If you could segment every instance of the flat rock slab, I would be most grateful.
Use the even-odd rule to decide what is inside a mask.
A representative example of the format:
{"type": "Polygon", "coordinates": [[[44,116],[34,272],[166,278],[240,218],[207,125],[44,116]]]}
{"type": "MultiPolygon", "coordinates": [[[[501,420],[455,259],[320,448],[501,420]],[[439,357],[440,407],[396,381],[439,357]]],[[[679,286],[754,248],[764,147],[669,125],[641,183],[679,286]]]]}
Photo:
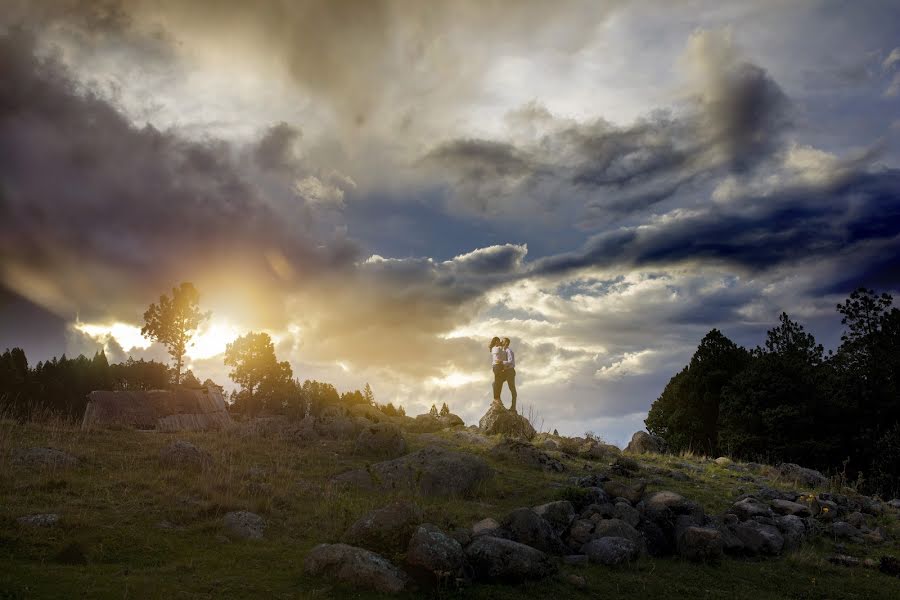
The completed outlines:
{"type": "Polygon", "coordinates": [[[343,544],[320,544],[312,549],[305,559],[304,570],[308,575],[324,577],[352,587],[384,593],[399,593],[405,589],[409,581],[408,576],[388,560],[380,555],[365,549],[343,544]]]}
{"type": "Polygon", "coordinates": [[[32,527],[50,527],[54,526],[58,523],[60,518],[58,514],[52,513],[47,513],[45,514],[37,514],[20,517],[17,519],[17,523],[23,526],[32,527]]]}
{"type": "Polygon", "coordinates": [[[76,466],[79,462],[77,458],[67,453],[57,449],[49,448],[32,447],[28,448],[17,449],[12,452],[12,464],[34,469],[44,468],[55,469],[67,468],[76,466]]]}
{"type": "Polygon", "coordinates": [[[368,489],[393,490],[414,489],[426,496],[472,496],[478,491],[481,485],[493,477],[494,473],[485,460],[475,455],[432,446],[393,460],[377,463],[366,469],[360,469],[341,474],[332,480],[335,484],[368,489]]]}

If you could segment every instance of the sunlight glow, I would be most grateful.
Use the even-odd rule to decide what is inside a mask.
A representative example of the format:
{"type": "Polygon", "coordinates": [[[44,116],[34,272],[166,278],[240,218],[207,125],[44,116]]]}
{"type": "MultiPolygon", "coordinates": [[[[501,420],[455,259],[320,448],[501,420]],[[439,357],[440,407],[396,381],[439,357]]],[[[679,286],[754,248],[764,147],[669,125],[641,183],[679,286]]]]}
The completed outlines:
{"type": "Polygon", "coordinates": [[[151,345],[152,341],[142,336],[140,327],[120,322],[115,322],[107,325],[76,322],[74,326],[76,330],[80,331],[99,342],[104,343],[104,347],[113,338],[121,348],[126,351],[134,349],[146,349],[151,345]]]}
{"type": "Polygon", "coordinates": [[[186,354],[189,358],[194,360],[207,359],[224,353],[227,345],[241,335],[236,327],[225,321],[213,321],[201,329],[195,336],[192,343],[187,349],[186,354]]]}
{"type": "Polygon", "coordinates": [[[428,384],[434,387],[443,388],[458,388],[470,384],[482,381],[486,379],[485,375],[472,373],[466,373],[455,371],[441,377],[432,377],[427,380],[428,384]]]}

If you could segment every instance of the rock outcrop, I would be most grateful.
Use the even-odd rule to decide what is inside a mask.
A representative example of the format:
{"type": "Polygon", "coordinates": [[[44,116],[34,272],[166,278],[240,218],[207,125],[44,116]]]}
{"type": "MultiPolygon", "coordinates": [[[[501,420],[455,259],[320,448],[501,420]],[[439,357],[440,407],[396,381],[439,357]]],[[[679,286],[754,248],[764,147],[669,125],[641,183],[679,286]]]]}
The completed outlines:
{"type": "Polygon", "coordinates": [[[624,451],[630,453],[664,453],[666,450],[666,444],[664,439],[658,436],[650,434],[644,431],[639,431],[634,433],[629,443],[626,447],[624,451]]]}
{"type": "Polygon", "coordinates": [[[501,404],[493,402],[485,414],[479,421],[479,428],[481,432],[487,435],[501,434],[505,436],[525,439],[529,441],[535,437],[536,431],[529,421],[524,417],[508,410],[501,404]]]}

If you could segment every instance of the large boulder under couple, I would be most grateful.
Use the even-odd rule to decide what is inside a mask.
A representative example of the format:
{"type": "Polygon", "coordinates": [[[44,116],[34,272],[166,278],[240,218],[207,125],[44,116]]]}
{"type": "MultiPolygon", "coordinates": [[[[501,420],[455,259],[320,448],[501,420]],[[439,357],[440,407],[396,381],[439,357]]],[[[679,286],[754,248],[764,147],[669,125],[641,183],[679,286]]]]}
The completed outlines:
{"type": "Polygon", "coordinates": [[[512,411],[506,409],[501,403],[493,402],[488,410],[479,421],[479,429],[486,435],[500,434],[510,437],[518,437],[529,441],[535,437],[536,431],[526,418],[512,411]]]}

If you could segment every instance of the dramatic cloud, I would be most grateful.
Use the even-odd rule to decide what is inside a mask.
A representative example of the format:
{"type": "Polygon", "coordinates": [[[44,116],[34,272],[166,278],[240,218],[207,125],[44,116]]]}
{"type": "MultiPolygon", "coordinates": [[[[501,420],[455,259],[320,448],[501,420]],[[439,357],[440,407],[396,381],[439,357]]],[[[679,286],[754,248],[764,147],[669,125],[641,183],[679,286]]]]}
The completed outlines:
{"type": "Polygon", "coordinates": [[[247,330],[267,330],[298,377],[331,381],[343,390],[372,383],[379,401],[401,402],[413,414],[443,401],[472,423],[490,399],[487,341],[493,334],[512,337],[519,365],[520,404],[563,433],[597,432],[620,444],[637,428],[666,381],[688,361],[699,339],[714,326],[742,344],[756,345],[784,309],[830,347],[841,335],[834,305],[858,284],[889,291],[900,289],[900,148],[896,118],[898,9],[892,6],[821,9],[817,4],[595,1],[422,3],[405,0],[268,2],[161,0],[10,0],[0,18],[0,346],[24,345],[32,360],[105,348],[114,361],[133,356],[166,360],[165,351],[134,338],[146,305],[181,279],[195,282],[213,316],[188,358],[197,375],[227,382],[221,352],[224,342],[247,330]]]}

